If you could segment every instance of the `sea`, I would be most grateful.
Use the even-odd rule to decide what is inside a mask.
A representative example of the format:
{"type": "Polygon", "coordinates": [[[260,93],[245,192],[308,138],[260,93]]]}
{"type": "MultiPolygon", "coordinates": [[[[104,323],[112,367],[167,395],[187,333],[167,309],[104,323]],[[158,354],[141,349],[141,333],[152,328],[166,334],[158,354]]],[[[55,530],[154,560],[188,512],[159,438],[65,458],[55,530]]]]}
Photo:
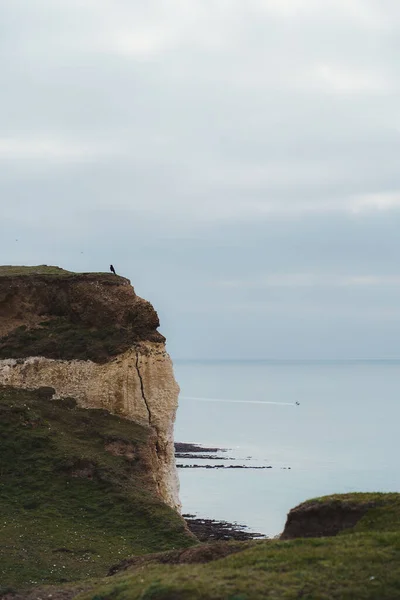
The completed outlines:
{"type": "Polygon", "coordinates": [[[282,532],[288,510],[309,498],[336,493],[400,491],[400,360],[339,361],[192,361],[174,360],[175,375],[181,389],[174,440],[227,450],[216,454],[228,460],[178,459],[177,463],[183,465],[216,465],[269,466],[269,469],[246,469],[178,468],[182,513],[244,525],[251,531],[273,537],[282,532]]]}

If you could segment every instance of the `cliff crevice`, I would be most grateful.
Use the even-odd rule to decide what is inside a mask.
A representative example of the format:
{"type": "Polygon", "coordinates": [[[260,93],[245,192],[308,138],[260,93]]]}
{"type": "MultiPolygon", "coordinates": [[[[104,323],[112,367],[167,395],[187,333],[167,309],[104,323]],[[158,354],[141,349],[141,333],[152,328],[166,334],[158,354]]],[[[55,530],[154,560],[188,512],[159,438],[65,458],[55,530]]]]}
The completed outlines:
{"type": "Polygon", "coordinates": [[[144,390],[143,378],[142,378],[139,365],[139,354],[136,350],[136,364],[135,362],[136,369],[140,383],[141,394],[148,413],[148,421],[150,426],[152,423],[151,413],[149,405],[147,401],[146,396],[144,390]]]}

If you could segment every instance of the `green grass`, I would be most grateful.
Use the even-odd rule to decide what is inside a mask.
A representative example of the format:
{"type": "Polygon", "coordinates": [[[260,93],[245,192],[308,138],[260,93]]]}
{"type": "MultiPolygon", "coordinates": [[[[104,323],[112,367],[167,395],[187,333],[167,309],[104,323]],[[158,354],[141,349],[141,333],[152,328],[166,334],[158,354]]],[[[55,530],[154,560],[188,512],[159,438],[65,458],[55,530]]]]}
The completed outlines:
{"type": "Polygon", "coordinates": [[[393,494],[365,494],[370,497],[366,502],[373,502],[377,505],[369,509],[366,513],[351,530],[345,530],[339,535],[346,535],[353,532],[367,533],[378,532],[385,532],[400,531],[400,494],[391,493],[393,494]]]}
{"type": "Polygon", "coordinates": [[[37,392],[20,391],[9,388],[0,388],[0,585],[20,588],[37,584],[72,581],[105,575],[111,565],[128,556],[193,545],[194,541],[187,532],[180,516],[160,501],[156,496],[148,465],[148,429],[100,410],[87,410],[76,408],[74,400],[52,401],[37,392]],[[132,460],[122,456],[115,456],[106,450],[105,445],[116,440],[131,444],[135,455],[132,460]]]}
{"type": "Polygon", "coordinates": [[[42,275],[58,275],[62,276],[75,275],[75,273],[68,271],[56,266],[39,265],[35,266],[21,266],[5,265],[0,267],[0,276],[8,276],[31,275],[39,274],[42,275]]]}
{"type": "Polygon", "coordinates": [[[377,492],[373,493],[367,492],[351,492],[353,493],[341,494],[333,494],[326,496],[322,496],[310,499],[305,502],[304,505],[316,503],[326,504],[327,503],[331,504],[337,502],[342,504],[347,502],[353,505],[366,504],[372,503],[388,505],[388,503],[399,501],[400,497],[398,493],[383,493],[377,492]]]}
{"type": "Polygon", "coordinates": [[[298,539],[287,541],[270,540],[257,543],[250,548],[217,561],[202,565],[150,565],[144,569],[134,569],[108,580],[104,580],[92,590],[79,596],[80,600],[175,600],[263,600],[267,598],[275,599],[354,600],[393,600],[400,597],[400,494],[348,494],[314,499],[312,503],[319,502],[376,503],[361,519],[356,526],[335,537],[298,539]]]}
{"type": "Polygon", "coordinates": [[[400,493],[365,493],[355,492],[346,494],[335,494],[311,499],[302,504],[303,506],[319,504],[327,505],[333,508],[340,505],[361,506],[369,507],[366,514],[362,516],[355,526],[349,529],[345,529],[337,535],[348,535],[357,532],[385,532],[400,531],[400,493]]]}
{"type": "Polygon", "coordinates": [[[130,328],[110,326],[99,328],[86,326],[82,323],[74,323],[63,317],[44,321],[40,326],[29,328],[23,325],[19,327],[0,339],[0,359],[15,358],[22,358],[30,356],[43,356],[54,359],[73,360],[91,360],[97,362],[106,362],[109,358],[127,351],[137,340],[137,336],[130,328]]]}
{"type": "Polygon", "coordinates": [[[6,277],[43,275],[51,277],[56,276],[60,278],[65,278],[78,276],[82,275],[87,276],[108,276],[112,278],[116,277],[109,272],[96,272],[82,273],[69,271],[56,266],[40,265],[33,266],[1,265],[0,268],[0,277],[6,277]]]}
{"type": "Polygon", "coordinates": [[[393,600],[400,597],[400,533],[356,534],[341,537],[297,540],[285,542],[273,541],[260,543],[251,549],[205,565],[152,566],[137,573],[115,577],[81,596],[82,600],[96,600],[110,598],[117,600],[140,600],[144,598],[158,600],[188,599],[193,600],[263,600],[267,598],[292,599],[303,598],[319,600],[337,599],[342,600],[366,599],[393,600]]]}

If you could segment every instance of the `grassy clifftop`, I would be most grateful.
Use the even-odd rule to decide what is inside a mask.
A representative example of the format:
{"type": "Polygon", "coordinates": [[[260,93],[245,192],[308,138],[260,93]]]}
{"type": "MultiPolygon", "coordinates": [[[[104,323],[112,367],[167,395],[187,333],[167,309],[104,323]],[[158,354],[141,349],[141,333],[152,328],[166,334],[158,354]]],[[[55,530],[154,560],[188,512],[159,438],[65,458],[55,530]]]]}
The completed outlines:
{"type": "Polygon", "coordinates": [[[63,360],[79,359],[106,362],[141,341],[165,342],[165,338],[158,332],[159,322],[157,313],[149,302],[137,296],[128,279],[109,273],[73,273],[54,266],[41,265],[36,267],[0,266],[0,359],[40,356],[63,360]]]}
{"type": "Polygon", "coordinates": [[[36,392],[20,391],[10,388],[0,388],[0,586],[25,587],[45,583],[56,583],[106,575],[110,566],[127,556],[193,545],[194,541],[180,516],[159,500],[151,474],[153,444],[148,443],[151,430],[102,411],[78,409],[73,399],[53,401],[44,387],[36,392]]]}
{"type": "Polygon", "coordinates": [[[4,265],[0,265],[0,276],[8,276],[31,275],[56,275],[63,276],[74,275],[75,273],[68,271],[56,266],[41,265],[35,266],[24,266],[4,265]]]}

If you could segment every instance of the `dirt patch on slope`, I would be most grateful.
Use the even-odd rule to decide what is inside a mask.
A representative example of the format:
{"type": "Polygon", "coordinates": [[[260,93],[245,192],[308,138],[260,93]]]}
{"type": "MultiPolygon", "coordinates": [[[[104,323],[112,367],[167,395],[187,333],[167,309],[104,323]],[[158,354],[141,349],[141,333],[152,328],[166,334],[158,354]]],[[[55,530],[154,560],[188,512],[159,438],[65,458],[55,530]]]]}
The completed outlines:
{"type": "Polygon", "coordinates": [[[168,552],[159,553],[143,556],[134,556],[122,561],[111,568],[108,574],[110,576],[120,573],[127,570],[131,570],[151,564],[186,564],[205,563],[224,558],[229,555],[235,553],[245,550],[250,546],[250,543],[236,542],[214,542],[209,544],[203,544],[182,550],[175,550],[168,552]]]}
{"type": "Polygon", "coordinates": [[[128,442],[121,440],[114,440],[105,444],[105,450],[109,452],[115,456],[123,456],[129,460],[133,460],[136,455],[136,450],[134,445],[128,442]]]}

